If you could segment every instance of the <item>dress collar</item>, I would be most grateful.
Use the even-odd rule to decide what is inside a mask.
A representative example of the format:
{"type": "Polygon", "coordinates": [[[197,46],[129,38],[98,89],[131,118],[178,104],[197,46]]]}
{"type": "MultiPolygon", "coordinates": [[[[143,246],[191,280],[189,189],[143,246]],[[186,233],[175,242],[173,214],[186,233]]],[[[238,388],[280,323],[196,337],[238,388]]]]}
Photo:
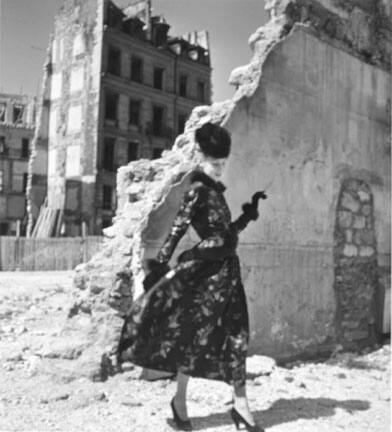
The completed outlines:
{"type": "Polygon", "coordinates": [[[198,170],[196,170],[193,175],[192,178],[192,182],[197,182],[197,181],[201,182],[205,185],[214,189],[219,192],[223,193],[225,191],[226,187],[222,182],[216,181],[202,171],[198,170]]]}

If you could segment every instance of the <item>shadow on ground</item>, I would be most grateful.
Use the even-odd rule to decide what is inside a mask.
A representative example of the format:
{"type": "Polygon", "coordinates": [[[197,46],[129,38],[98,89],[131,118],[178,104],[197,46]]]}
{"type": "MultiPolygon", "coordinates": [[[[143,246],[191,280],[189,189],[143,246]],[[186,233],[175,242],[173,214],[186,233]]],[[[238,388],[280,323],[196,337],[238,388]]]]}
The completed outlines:
{"type": "MultiPolygon", "coordinates": [[[[262,411],[255,411],[253,414],[257,422],[264,427],[267,428],[284,423],[293,422],[299,419],[316,419],[320,417],[334,416],[336,408],[340,408],[350,412],[366,410],[370,408],[370,402],[361,400],[338,400],[326,398],[296,398],[294,399],[280,399],[274,402],[269,409],[262,411]]],[[[218,413],[203,417],[192,417],[193,430],[201,430],[231,424],[229,413],[218,413]]],[[[167,422],[172,425],[171,421],[167,422]]]]}

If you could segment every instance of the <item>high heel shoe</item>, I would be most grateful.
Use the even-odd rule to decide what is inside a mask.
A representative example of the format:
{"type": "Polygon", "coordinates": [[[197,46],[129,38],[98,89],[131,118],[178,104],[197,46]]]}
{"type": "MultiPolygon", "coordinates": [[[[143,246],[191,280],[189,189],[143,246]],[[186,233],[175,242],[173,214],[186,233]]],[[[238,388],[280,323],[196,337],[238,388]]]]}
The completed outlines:
{"type": "Polygon", "coordinates": [[[178,414],[174,404],[174,397],[171,401],[171,408],[172,410],[174,423],[175,423],[178,430],[187,431],[192,431],[192,425],[190,420],[182,420],[178,414]]]}
{"type": "Polygon", "coordinates": [[[265,430],[259,426],[257,425],[252,425],[247,422],[238,412],[235,408],[232,408],[230,412],[231,416],[232,419],[238,431],[240,428],[241,423],[245,425],[246,430],[249,432],[265,432],[265,430]]]}

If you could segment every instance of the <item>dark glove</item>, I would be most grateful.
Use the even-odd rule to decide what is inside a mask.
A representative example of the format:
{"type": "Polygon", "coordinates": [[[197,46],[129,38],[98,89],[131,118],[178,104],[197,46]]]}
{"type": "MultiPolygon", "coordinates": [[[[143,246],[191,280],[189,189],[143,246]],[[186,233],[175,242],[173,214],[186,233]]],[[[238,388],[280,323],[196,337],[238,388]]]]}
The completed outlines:
{"type": "Polygon", "coordinates": [[[261,199],[266,199],[267,197],[266,193],[263,191],[258,191],[252,196],[252,200],[251,203],[246,203],[242,205],[242,209],[244,214],[247,218],[249,220],[257,220],[259,216],[258,209],[257,210],[258,205],[258,201],[261,197],[261,199]]]}
{"type": "Polygon", "coordinates": [[[166,263],[162,263],[154,259],[149,259],[146,261],[148,273],[143,282],[144,290],[147,291],[161,279],[164,275],[170,271],[170,267],[166,263]]]}

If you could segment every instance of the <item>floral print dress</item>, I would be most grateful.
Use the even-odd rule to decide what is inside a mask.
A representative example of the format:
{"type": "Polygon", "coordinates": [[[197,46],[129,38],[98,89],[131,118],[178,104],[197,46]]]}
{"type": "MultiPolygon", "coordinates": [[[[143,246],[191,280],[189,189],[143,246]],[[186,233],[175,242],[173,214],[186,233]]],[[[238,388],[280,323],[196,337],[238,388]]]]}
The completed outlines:
{"type": "Polygon", "coordinates": [[[231,214],[223,194],[225,187],[202,172],[195,172],[190,190],[185,193],[180,209],[173,223],[171,230],[156,259],[162,263],[168,263],[179,241],[191,224],[201,239],[196,246],[180,255],[177,264],[149,290],[136,299],[124,324],[120,353],[122,360],[128,360],[143,367],[170,372],[181,372],[190,376],[220,380],[236,386],[245,385],[245,363],[248,346],[249,332],[246,298],[241,280],[239,259],[236,253],[238,234],[249,222],[243,213],[236,221],[231,222],[231,214]]]}

